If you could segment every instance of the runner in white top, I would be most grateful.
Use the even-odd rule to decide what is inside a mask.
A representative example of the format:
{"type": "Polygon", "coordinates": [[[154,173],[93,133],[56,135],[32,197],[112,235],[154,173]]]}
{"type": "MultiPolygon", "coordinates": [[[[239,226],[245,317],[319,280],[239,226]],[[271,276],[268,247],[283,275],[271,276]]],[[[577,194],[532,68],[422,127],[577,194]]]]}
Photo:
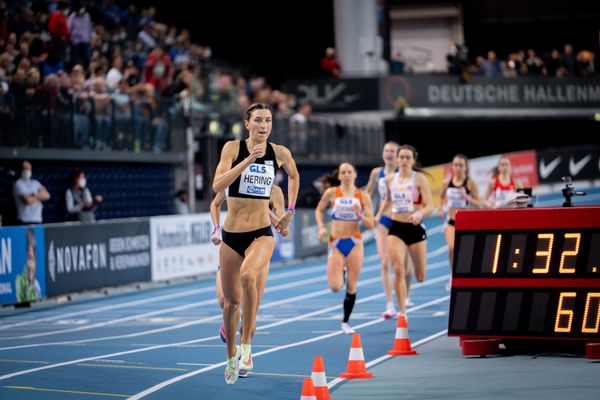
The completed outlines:
{"type": "Polygon", "coordinates": [[[376,217],[377,221],[391,206],[392,216],[392,224],[387,237],[387,242],[391,261],[394,267],[394,286],[401,314],[406,314],[406,300],[408,293],[405,281],[406,268],[405,261],[407,250],[413,260],[415,267],[415,276],[418,282],[424,282],[426,275],[426,231],[421,221],[433,212],[430,186],[422,169],[418,167],[416,150],[411,145],[401,145],[397,156],[399,172],[386,176],[385,180],[389,195],[381,205],[376,217]]]}
{"type": "MultiPolygon", "coordinates": [[[[386,319],[394,318],[396,314],[393,298],[392,282],[390,278],[390,260],[387,245],[387,236],[392,223],[390,211],[380,217],[376,225],[376,242],[377,248],[381,261],[381,272],[382,284],[386,299],[386,307],[381,316],[386,319]]],[[[372,196],[375,188],[377,188],[379,196],[379,205],[383,202],[387,196],[387,187],[385,183],[385,178],[388,174],[397,172],[397,153],[400,146],[397,142],[390,141],[383,146],[382,158],[385,165],[374,168],[371,172],[365,191],[372,196]]],[[[405,261],[406,269],[406,283],[408,289],[412,280],[414,268],[411,258],[407,256],[405,261]]],[[[407,297],[407,306],[413,305],[407,297]]]]}

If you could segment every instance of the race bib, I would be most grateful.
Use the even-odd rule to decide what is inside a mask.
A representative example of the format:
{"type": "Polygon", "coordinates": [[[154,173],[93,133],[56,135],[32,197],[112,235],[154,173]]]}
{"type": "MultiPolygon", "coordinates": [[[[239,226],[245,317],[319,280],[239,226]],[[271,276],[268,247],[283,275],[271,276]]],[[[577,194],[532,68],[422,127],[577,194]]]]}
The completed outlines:
{"type": "Polygon", "coordinates": [[[354,204],[361,206],[359,200],[355,198],[337,198],[334,203],[334,206],[332,210],[332,218],[337,220],[352,221],[357,221],[360,219],[354,211],[354,204]]]}
{"type": "Polygon", "coordinates": [[[238,193],[258,197],[270,198],[272,185],[273,185],[275,173],[274,172],[274,165],[255,164],[251,164],[240,174],[240,183],[238,193]]]}
{"type": "Polygon", "coordinates": [[[457,188],[451,187],[453,188],[448,188],[446,192],[447,196],[448,207],[457,209],[462,208],[467,208],[467,202],[463,195],[463,188],[457,188]]]}
{"type": "Polygon", "coordinates": [[[395,213],[408,213],[414,211],[414,207],[412,195],[411,191],[403,191],[397,192],[392,193],[392,203],[393,201],[392,212],[395,213]]]}

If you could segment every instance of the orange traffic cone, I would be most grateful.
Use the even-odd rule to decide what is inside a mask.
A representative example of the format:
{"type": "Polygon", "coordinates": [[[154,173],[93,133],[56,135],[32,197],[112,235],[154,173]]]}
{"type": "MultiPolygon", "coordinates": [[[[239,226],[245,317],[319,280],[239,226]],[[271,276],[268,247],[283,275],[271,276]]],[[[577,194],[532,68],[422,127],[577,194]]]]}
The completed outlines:
{"type": "Polygon", "coordinates": [[[412,350],[410,341],[409,337],[406,319],[404,315],[400,315],[398,319],[397,326],[395,334],[394,347],[386,354],[395,356],[402,355],[415,355],[417,354],[415,350],[412,350]]]}
{"type": "Polygon", "coordinates": [[[324,364],[323,360],[321,356],[315,356],[311,376],[315,389],[317,400],[330,400],[330,395],[328,389],[325,370],[324,364]]]}
{"type": "Polygon", "coordinates": [[[349,379],[360,378],[364,378],[368,379],[372,378],[372,374],[366,371],[366,367],[360,336],[359,334],[354,334],[352,338],[352,342],[350,351],[349,355],[349,359],[347,367],[347,371],[341,374],[340,377],[349,379]]]}
{"type": "Polygon", "coordinates": [[[316,393],[315,395],[315,390],[312,379],[310,378],[305,378],[304,381],[301,395],[300,400],[317,400],[316,393]]]}

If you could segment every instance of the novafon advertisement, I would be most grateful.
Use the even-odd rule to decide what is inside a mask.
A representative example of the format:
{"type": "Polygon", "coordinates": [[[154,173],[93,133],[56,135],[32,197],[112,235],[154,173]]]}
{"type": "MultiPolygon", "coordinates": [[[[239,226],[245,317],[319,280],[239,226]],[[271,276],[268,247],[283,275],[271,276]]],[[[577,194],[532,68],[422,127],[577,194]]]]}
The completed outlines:
{"type": "Polygon", "coordinates": [[[136,282],[150,281],[151,265],[149,225],[147,221],[128,221],[126,222],[112,222],[78,225],[51,225],[45,227],[47,286],[48,295],[52,296],[85,290],[136,282]]]}

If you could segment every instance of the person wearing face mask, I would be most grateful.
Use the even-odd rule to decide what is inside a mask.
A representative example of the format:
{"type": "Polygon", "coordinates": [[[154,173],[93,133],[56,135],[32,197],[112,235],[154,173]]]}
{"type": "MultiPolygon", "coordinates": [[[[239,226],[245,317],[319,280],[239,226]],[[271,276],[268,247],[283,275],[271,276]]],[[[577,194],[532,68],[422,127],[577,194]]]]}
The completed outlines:
{"type": "Polygon", "coordinates": [[[77,171],[72,175],[71,185],[67,190],[65,195],[68,220],[72,221],[89,222],[95,221],[95,210],[98,204],[103,201],[103,197],[99,195],[92,197],[91,193],[87,185],[87,181],[83,171],[77,171]]]}
{"type": "Polygon", "coordinates": [[[22,225],[33,224],[39,224],[43,223],[42,212],[43,207],[42,202],[50,199],[50,195],[46,188],[38,181],[32,178],[32,167],[31,163],[23,160],[21,178],[16,181],[13,186],[13,194],[17,210],[17,215],[18,223],[22,225]]]}
{"type": "Polygon", "coordinates": [[[91,56],[91,49],[90,44],[93,32],[93,26],[90,15],[86,10],[84,3],[77,3],[75,9],[76,11],[71,13],[68,18],[67,24],[70,35],[71,49],[71,59],[72,65],[80,64],[87,68],[89,64],[91,56]]]}

